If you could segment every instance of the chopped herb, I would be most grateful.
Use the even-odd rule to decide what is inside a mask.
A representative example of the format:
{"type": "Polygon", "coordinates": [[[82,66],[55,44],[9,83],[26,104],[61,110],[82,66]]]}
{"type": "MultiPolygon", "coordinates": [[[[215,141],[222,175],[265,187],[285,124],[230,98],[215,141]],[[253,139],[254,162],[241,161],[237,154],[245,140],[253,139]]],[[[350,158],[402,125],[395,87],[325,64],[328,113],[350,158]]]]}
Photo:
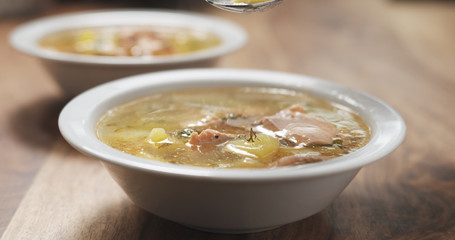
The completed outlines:
{"type": "Polygon", "coordinates": [[[332,145],[339,146],[337,147],[342,147],[343,142],[342,139],[336,138],[334,139],[333,140],[333,141],[332,145]]]}
{"type": "Polygon", "coordinates": [[[253,130],[253,128],[250,128],[250,135],[248,139],[246,140],[249,142],[253,142],[257,139],[258,139],[256,134],[253,130]]]}
{"type": "Polygon", "coordinates": [[[194,132],[198,132],[197,130],[189,128],[181,130],[178,132],[178,136],[182,137],[187,138],[191,137],[191,134],[194,132]]]}

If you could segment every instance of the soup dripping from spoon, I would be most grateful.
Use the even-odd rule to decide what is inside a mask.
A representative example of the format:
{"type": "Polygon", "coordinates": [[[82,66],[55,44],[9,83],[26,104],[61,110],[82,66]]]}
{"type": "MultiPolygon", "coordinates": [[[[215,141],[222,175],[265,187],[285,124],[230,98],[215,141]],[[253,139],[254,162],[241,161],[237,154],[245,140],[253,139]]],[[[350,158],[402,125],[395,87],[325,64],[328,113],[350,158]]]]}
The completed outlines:
{"type": "Polygon", "coordinates": [[[275,6],[282,2],[284,0],[207,0],[205,1],[212,5],[221,9],[239,13],[247,13],[259,11],[263,11],[267,9],[275,6]]]}

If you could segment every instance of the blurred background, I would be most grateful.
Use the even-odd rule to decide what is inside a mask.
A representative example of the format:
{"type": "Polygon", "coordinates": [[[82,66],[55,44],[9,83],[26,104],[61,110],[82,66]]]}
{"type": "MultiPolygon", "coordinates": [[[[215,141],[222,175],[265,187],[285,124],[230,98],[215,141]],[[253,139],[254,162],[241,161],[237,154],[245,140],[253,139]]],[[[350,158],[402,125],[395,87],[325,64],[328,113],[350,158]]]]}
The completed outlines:
{"type": "MultiPolygon", "coordinates": [[[[263,234],[240,236],[236,239],[455,239],[455,164],[452,145],[455,141],[455,96],[455,0],[286,0],[279,6],[266,12],[245,15],[226,12],[212,7],[203,0],[29,0],[0,0],[0,231],[0,235],[6,228],[49,155],[60,157],[64,153],[56,152],[56,146],[66,147],[57,129],[57,118],[62,106],[67,100],[38,60],[12,49],[7,36],[19,25],[36,18],[69,12],[113,8],[165,8],[195,11],[221,17],[242,25],[249,34],[249,41],[241,50],[224,57],[217,63],[217,67],[262,69],[291,72],[318,77],[366,92],[382,99],[401,113],[408,127],[407,136],[402,146],[388,157],[361,171],[352,183],[329,208],[309,219],[263,234]]],[[[190,236],[197,236],[201,239],[234,239],[230,238],[210,238],[203,233],[191,232],[167,222],[147,216],[142,229],[142,239],[196,239],[190,236]],[[171,237],[159,238],[170,233],[175,233],[171,237]]]]}
{"type": "Polygon", "coordinates": [[[42,13],[42,12],[51,10],[57,6],[66,5],[90,5],[97,4],[99,5],[108,4],[112,7],[120,7],[124,6],[133,7],[167,8],[178,9],[195,9],[206,6],[205,0],[134,0],[130,1],[124,0],[52,0],[0,0],[0,17],[14,17],[30,15],[42,13]]]}

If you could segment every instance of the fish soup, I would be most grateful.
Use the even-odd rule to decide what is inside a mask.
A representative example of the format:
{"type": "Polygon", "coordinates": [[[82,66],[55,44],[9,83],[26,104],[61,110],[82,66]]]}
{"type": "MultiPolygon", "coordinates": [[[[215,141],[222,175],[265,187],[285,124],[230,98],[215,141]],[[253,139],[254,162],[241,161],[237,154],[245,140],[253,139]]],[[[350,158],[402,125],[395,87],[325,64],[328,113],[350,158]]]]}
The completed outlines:
{"type": "Polygon", "coordinates": [[[207,49],[220,45],[221,41],[220,37],[213,33],[205,31],[180,28],[149,26],[118,26],[114,27],[95,27],[64,30],[49,34],[43,37],[39,42],[40,46],[48,49],[67,53],[91,55],[104,56],[134,56],[138,57],[151,56],[161,56],[190,53],[207,49]]]}
{"type": "Polygon", "coordinates": [[[370,137],[370,130],[361,117],[346,108],[302,92],[275,88],[237,87],[239,88],[211,88],[192,90],[184,90],[154,94],[125,104],[112,109],[99,120],[96,130],[97,137],[106,144],[116,149],[139,157],[171,163],[214,168],[270,168],[305,164],[322,161],[342,156],[357,150],[366,144],[370,137]]]}

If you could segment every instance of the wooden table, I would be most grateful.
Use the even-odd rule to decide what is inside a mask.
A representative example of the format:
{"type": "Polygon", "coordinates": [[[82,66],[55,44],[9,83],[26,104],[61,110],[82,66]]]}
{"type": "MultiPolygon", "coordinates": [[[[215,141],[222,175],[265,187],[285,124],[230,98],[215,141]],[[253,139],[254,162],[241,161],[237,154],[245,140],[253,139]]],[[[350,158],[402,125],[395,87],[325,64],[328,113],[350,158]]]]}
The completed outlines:
{"type": "MultiPolygon", "coordinates": [[[[159,7],[171,7],[206,13],[226,18],[243,25],[250,34],[250,41],[242,50],[223,58],[218,67],[267,69],[305,74],[322,78],[362,90],[383,99],[400,112],[408,125],[407,136],[403,144],[389,156],[362,169],[355,179],[329,207],[312,217],[266,232],[241,235],[224,235],[196,231],[156,217],[141,210],[131,203],[96,160],[87,158],[74,150],[60,136],[56,123],[59,111],[67,99],[37,60],[13,50],[8,44],[7,35],[15,27],[22,23],[44,15],[98,8],[117,7],[121,5],[68,5],[56,4],[43,13],[31,16],[0,20],[0,231],[3,239],[301,239],[455,239],[455,158],[453,152],[455,139],[455,1],[437,1],[350,0],[346,1],[289,0],[273,10],[262,13],[242,15],[222,11],[206,5],[201,1],[171,1],[159,7]],[[190,7],[188,2],[194,2],[195,6],[190,7]]],[[[155,7],[160,4],[149,3],[148,7],[155,7]]]]}

